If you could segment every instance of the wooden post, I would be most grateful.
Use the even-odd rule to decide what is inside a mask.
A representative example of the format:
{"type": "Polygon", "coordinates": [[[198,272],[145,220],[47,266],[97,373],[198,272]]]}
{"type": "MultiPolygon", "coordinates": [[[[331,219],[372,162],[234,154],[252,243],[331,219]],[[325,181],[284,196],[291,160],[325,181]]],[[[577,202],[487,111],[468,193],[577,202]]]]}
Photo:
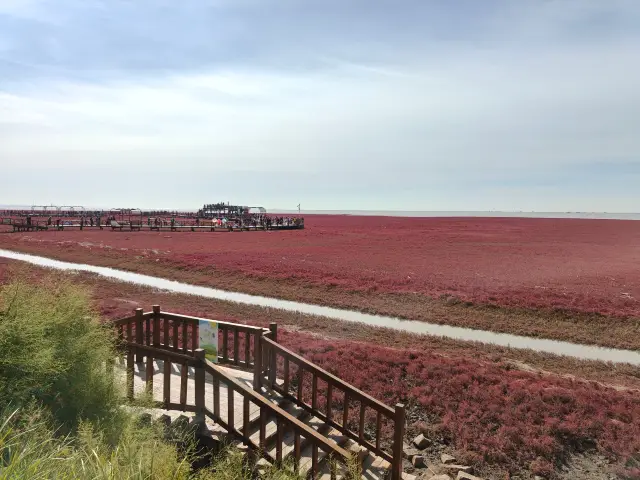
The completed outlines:
{"type": "Polygon", "coordinates": [[[153,347],[158,348],[160,344],[160,305],[153,305],[153,315],[154,313],[153,320],[153,347]]]}
{"type": "Polygon", "coordinates": [[[197,363],[195,367],[195,405],[196,409],[194,422],[198,424],[199,428],[203,428],[205,424],[205,416],[204,412],[205,408],[205,371],[204,367],[205,363],[205,351],[202,349],[196,349],[194,353],[197,363]]]}
{"type": "MultiPolygon", "coordinates": [[[[277,353],[274,348],[270,348],[269,367],[269,383],[272,389],[276,384],[276,357],[277,353]]],[[[270,323],[269,328],[271,334],[271,338],[274,343],[277,343],[277,323],[270,323]]]]}
{"type": "Polygon", "coordinates": [[[260,332],[255,334],[254,349],[254,373],[253,386],[255,391],[261,391],[262,381],[262,333],[260,332]]]}
{"type": "Polygon", "coordinates": [[[405,427],[405,408],[404,404],[397,403],[395,407],[394,424],[394,431],[393,454],[391,480],[401,480],[403,469],[403,446],[405,427]]]}
{"type": "MultiPolygon", "coordinates": [[[[136,335],[136,342],[139,346],[143,344],[143,317],[142,319],[143,311],[142,307],[135,309],[136,335]]],[[[142,363],[143,354],[138,351],[136,353],[136,363],[142,363]]]]}

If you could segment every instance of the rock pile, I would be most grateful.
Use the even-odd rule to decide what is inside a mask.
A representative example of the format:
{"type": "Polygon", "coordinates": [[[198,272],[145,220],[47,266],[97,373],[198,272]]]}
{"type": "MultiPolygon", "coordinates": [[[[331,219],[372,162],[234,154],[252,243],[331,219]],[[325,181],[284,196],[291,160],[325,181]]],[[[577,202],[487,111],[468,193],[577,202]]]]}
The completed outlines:
{"type": "Polygon", "coordinates": [[[437,464],[428,461],[424,451],[432,443],[422,434],[414,438],[411,445],[404,445],[404,453],[407,460],[417,469],[416,474],[420,473],[420,478],[426,480],[454,480],[454,475],[456,480],[483,480],[471,474],[473,470],[471,466],[457,464],[454,456],[444,453],[440,454],[440,462],[437,464]],[[424,473],[417,471],[422,469],[426,469],[424,473]]]}

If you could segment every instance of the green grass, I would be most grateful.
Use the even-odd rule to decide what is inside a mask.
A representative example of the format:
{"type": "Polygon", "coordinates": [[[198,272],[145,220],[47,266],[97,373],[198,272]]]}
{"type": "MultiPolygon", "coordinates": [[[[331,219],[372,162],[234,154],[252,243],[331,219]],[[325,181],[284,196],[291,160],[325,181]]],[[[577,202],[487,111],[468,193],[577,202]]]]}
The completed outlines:
{"type": "MultiPolygon", "coordinates": [[[[90,479],[101,480],[210,480],[252,479],[256,475],[248,468],[241,452],[225,448],[207,467],[194,471],[191,466],[196,459],[194,439],[187,436],[166,441],[160,425],[143,425],[130,410],[122,408],[123,390],[111,373],[107,374],[106,365],[115,355],[113,329],[102,325],[98,316],[91,308],[90,292],[55,275],[41,280],[37,285],[19,279],[0,287],[0,480],[90,479]]],[[[269,467],[259,475],[266,480],[300,480],[286,465],[281,468],[269,467]]]]}

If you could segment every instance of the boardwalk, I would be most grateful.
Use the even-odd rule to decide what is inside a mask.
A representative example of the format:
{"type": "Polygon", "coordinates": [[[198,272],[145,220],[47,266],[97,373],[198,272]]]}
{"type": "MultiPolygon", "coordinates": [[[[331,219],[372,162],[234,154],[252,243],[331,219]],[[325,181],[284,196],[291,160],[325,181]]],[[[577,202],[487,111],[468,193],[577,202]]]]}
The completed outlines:
{"type": "MultiPolygon", "coordinates": [[[[381,480],[387,477],[390,463],[364,450],[339,432],[326,426],[324,422],[310,415],[301,408],[293,404],[271,389],[263,388],[261,394],[311,427],[331,439],[344,448],[358,454],[363,462],[363,478],[373,480],[381,480]]],[[[228,387],[221,381],[219,387],[219,415],[222,420],[229,423],[230,404],[232,403],[232,420],[237,430],[241,431],[245,424],[245,408],[242,395],[234,394],[230,403],[228,387]]],[[[180,403],[186,400],[180,398],[182,373],[182,366],[171,363],[170,396],[171,403],[180,403]]],[[[163,360],[154,360],[153,399],[157,401],[163,401],[164,364],[163,360]]],[[[146,371],[145,364],[137,363],[134,370],[134,391],[137,397],[146,391],[146,371]]],[[[252,388],[253,372],[242,369],[221,366],[224,372],[252,388]]],[[[206,373],[205,392],[205,407],[214,412],[214,378],[206,373]]],[[[206,424],[210,434],[217,438],[232,441],[223,427],[215,423],[211,418],[207,417],[206,424]]],[[[190,367],[187,384],[186,403],[193,405],[195,400],[194,369],[190,367]]],[[[283,440],[285,456],[294,449],[294,440],[292,432],[285,432],[283,440]]],[[[311,465],[311,449],[302,451],[300,467],[305,472],[311,465]]],[[[255,422],[260,417],[260,410],[255,404],[249,403],[249,422],[255,422]]],[[[274,438],[277,428],[275,422],[271,421],[267,424],[266,433],[267,439],[274,438]]],[[[176,411],[157,410],[156,414],[165,413],[175,418],[183,413],[176,411]]],[[[124,378],[124,362],[116,362],[116,371],[124,378]]],[[[328,471],[321,472],[320,478],[330,478],[328,471]]],[[[275,456],[275,445],[267,444],[272,449],[275,456]]],[[[409,479],[413,476],[404,474],[404,478],[409,479]]],[[[259,430],[251,435],[259,436],[259,430]]]]}

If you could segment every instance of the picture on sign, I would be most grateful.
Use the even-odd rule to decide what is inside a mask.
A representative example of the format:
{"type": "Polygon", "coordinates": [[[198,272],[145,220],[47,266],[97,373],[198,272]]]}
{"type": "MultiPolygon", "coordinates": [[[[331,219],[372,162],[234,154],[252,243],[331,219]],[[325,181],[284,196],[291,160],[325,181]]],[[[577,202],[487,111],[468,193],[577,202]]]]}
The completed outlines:
{"type": "Polygon", "coordinates": [[[205,357],[212,362],[217,363],[218,359],[218,325],[216,321],[200,320],[199,323],[199,347],[205,351],[205,357]]]}

